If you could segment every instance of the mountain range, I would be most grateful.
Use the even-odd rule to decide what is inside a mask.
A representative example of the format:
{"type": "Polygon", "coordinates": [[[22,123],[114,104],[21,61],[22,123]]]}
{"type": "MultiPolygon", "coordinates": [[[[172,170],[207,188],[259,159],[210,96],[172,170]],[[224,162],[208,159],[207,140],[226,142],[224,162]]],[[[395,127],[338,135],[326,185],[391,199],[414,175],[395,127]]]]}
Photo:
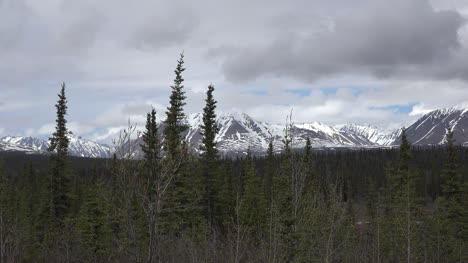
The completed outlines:
{"type": "MultiPolygon", "coordinates": [[[[32,137],[12,136],[7,136],[0,139],[0,151],[21,151],[30,154],[47,154],[47,149],[51,146],[48,141],[32,137]]],[[[109,158],[113,155],[114,149],[112,147],[102,144],[70,134],[68,136],[70,142],[69,145],[69,153],[73,156],[99,158],[109,158]]]]}
{"type": "MultiPolygon", "coordinates": [[[[334,148],[338,147],[355,148],[366,148],[389,147],[399,145],[401,133],[401,129],[391,130],[383,130],[375,126],[354,124],[330,125],[318,122],[291,124],[291,129],[293,137],[293,147],[298,148],[304,147],[307,137],[311,138],[313,148],[334,148]]],[[[273,141],[275,149],[281,149],[283,135],[285,125],[271,124],[256,120],[244,113],[230,112],[228,113],[218,113],[217,122],[220,129],[216,138],[218,150],[223,154],[229,155],[242,154],[249,150],[258,153],[265,152],[270,141],[273,141]]],[[[411,125],[407,127],[407,134],[409,141],[415,145],[441,145],[445,143],[446,133],[446,127],[451,126],[454,131],[456,142],[463,145],[468,145],[468,106],[461,105],[432,111],[426,114],[411,125]]],[[[72,156],[103,158],[110,158],[115,151],[113,147],[69,134],[70,144],[69,151],[72,156]]],[[[7,136],[0,139],[0,151],[19,151],[34,154],[45,154],[50,145],[48,141],[31,137],[7,136]]],[[[184,135],[194,151],[197,151],[200,141],[200,126],[202,122],[202,113],[193,113],[186,118],[190,127],[184,135]]]]}

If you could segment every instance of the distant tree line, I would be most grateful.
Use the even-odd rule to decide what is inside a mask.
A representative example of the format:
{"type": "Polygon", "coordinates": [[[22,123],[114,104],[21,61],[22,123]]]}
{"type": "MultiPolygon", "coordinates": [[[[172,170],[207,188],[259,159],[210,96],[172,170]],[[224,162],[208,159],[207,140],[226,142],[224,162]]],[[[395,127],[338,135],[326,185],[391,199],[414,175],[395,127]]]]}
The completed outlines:
{"type": "Polygon", "coordinates": [[[447,146],[421,149],[412,148],[403,129],[401,145],[398,150],[386,149],[320,153],[313,151],[309,137],[303,151],[295,151],[292,116],[288,117],[284,130],[281,149],[275,149],[271,140],[265,156],[246,155],[234,159],[221,157],[216,146],[217,133],[215,89],[212,84],[207,87],[199,149],[193,152],[182,134],[189,128],[185,120],[184,57],[182,53],[175,69],[175,77],[163,129],[159,126],[154,107],[147,115],[144,132],[140,135],[132,124],[122,131],[116,142],[116,152],[110,160],[71,158],[68,153],[67,102],[64,83],[58,95],[56,126],[50,141],[49,156],[4,155],[0,170],[0,262],[383,262],[466,262],[468,258],[467,238],[468,209],[468,150],[455,144],[451,128],[447,128],[447,146]],[[137,158],[137,149],[143,151],[143,158],[137,158]]]}

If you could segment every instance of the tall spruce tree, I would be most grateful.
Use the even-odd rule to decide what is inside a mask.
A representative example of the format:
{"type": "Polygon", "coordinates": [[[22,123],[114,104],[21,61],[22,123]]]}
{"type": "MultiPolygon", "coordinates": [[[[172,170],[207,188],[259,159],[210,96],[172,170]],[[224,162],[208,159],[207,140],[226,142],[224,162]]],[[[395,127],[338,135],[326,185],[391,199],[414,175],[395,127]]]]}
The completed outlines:
{"type": "Polygon", "coordinates": [[[164,149],[167,154],[165,165],[169,165],[176,174],[174,182],[168,189],[166,206],[163,213],[164,220],[162,227],[164,232],[180,233],[194,228],[199,226],[201,216],[199,181],[199,175],[194,172],[199,172],[198,164],[190,159],[191,156],[186,157],[187,149],[187,142],[183,139],[183,134],[188,128],[186,121],[186,116],[183,110],[186,98],[183,83],[182,73],[186,70],[183,66],[184,62],[182,53],[176,67],[175,72],[176,75],[170,98],[170,106],[167,108],[164,133],[164,149]]]}
{"type": "Polygon", "coordinates": [[[447,218],[453,225],[455,234],[461,232],[460,225],[464,209],[462,202],[463,183],[463,177],[458,173],[457,166],[457,155],[454,143],[455,143],[454,134],[450,126],[446,132],[447,146],[447,161],[446,166],[444,172],[442,176],[445,181],[442,187],[443,189],[443,193],[447,203],[447,218]]]}
{"type": "Polygon", "coordinates": [[[62,83],[61,90],[58,95],[59,99],[56,105],[55,104],[57,115],[55,131],[50,139],[49,137],[50,146],[48,150],[50,153],[49,173],[47,194],[49,195],[47,201],[50,206],[49,211],[52,217],[60,222],[65,218],[70,207],[70,197],[69,193],[70,189],[70,181],[68,167],[68,152],[69,142],[67,126],[66,127],[67,121],[64,116],[67,114],[67,99],[65,95],[65,83],[62,83]]]}
{"type": "Polygon", "coordinates": [[[204,192],[205,212],[208,223],[209,226],[213,226],[218,223],[215,218],[219,217],[220,213],[218,208],[216,207],[218,192],[219,192],[218,185],[220,180],[216,178],[219,174],[217,171],[217,152],[215,139],[219,129],[216,122],[216,115],[215,111],[217,101],[213,98],[214,86],[209,84],[206,94],[206,98],[205,100],[206,104],[203,110],[203,122],[200,128],[201,142],[200,146],[201,154],[201,159],[203,170],[203,182],[205,191],[204,192]]]}
{"type": "Polygon", "coordinates": [[[206,104],[203,110],[203,122],[200,127],[201,131],[200,133],[201,137],[201,142],[200,149],[202,152],[202,158],[206,161],[212,161],[217,159],[217,153],[215,137],[219,131],[216,121],[216,115],[215,111],[217,102],[213,97],[214,87],[213,85],[209,85],[206,94],[206,98],[205,100],[206,104]]]}
{"type": "Polygon", "coordinates": [[[147,114],[146,128],[142,136],[143,142],[141,145],[142,150],[144,154],[142,175],[143,174],[142,182],[143,186],[143,210],[146,216],[147,233],[148,245],[147,262],[151,262],[160,260],[158,257],[159,253],[157,253],[160,239],[158,231],[160,209],[162,201],[163,189],[166,184],[163,180],[161,169],[161,157],[160,153],[161,145],[160,139],[158,133],[158,127],[156,121],[156,110],[153,108],[151,112],[147,114]]]}
{"type": "Polygon", "coordinates": [[[280,261],[290,262],[294,260],[296,252],[295,249],[295,236],[294,229],[295,219],[293,213],[293,188],[294,158],[292,148],[293,138],[292,134],[293,130],[292,114],[287,117],[287,118],[282,141],[283,145],[283,152],[281,156],[280,172],[275,174],[273,181],[272,200],[275,212],[274,216],[278,221],[278,232],[280,241],[279,248],[279,255],[280,261]]]}
{"type": "Polygon", "coordinates": [[[142,138],[143,142],[140,146],[144,154],[144,171],[146,176],[148,180],[154,181],[154,177],[155,177],[158,171],[159,166],[159,162],[161,158],[160,153],[161,148],[161,144],[158,133],[158,129],[156,121],[156,109],[152,108],[151,112],[147,114],[146,129],[143,133],[142,138]]]}
{"type": "Polygon", "coordinates": [[[182,108],[186,105],[185,100],[186,99],[183,82],[184,80],[181,74],[185,71],[184,64],[184,55],[185,54],[181,53],[175,71],[176,76],[174,80],[174,85],[170,87],[172,88],[172,92],[170,98],[170,105],[167,109],[166,114],[167,118],[164,122],[166,126],[164,130],[164,134],[165,140],[164,149],[166,150],[168,157],[172,159],[176,158],[178,152],[182,144],[182,133],[188,129],[188,126],[185,122],[186,116],[182,108]]]}

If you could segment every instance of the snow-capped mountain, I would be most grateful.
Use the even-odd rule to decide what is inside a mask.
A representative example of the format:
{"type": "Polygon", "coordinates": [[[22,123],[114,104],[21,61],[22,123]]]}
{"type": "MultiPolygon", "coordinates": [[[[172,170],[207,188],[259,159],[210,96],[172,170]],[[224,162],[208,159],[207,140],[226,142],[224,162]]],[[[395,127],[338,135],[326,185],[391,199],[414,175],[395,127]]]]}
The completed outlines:
{"type": "Polygon", "coordinates": [[[345,124],[341,125],[335,125],[334,127],[347,134],[354,134],[365,138],[376,145],[384,145],[382,146],[392,145],[395,141],[401,134],[401,129],[389,130],[383,130],[375,126],[368,125],[350,124],[345,124]]]}
{"type": "Polygon", "coordinates": [[[46,152],[39,151],[31,147],[25,146],[23,145],[10,143],[4,142],[0,140],[0,151],[5,152],[23,152],[27,154],[41,154],[46,152]]]}
{"type": "Polygon", "coordinates": [[[11,136],[7,136],[0,139],[1,142],[11,145],[22,146],[31,148],[38,152],[46,152],[48,148],[50,145],[48,141],[32,137],[11,136]]]}
{"type": "MultiPolygon", "coordinates": [[[[217,114],[217,120],[219,132],[216,138],[218,150],[224,153],[238,153],[245,152],[249,149],[253,152],[265,152],[271,139],[276,149],[280,149],[285,126],[276,124],[270,124],[260,121],[255,120],[245,113],[226,113],[222,112],[217,114]]],[[[293,147],[298,148],[304,147],[307,137],[311,138],[313,147],[359,147],[374,146],[378,144],[371,141],[366,137],[359,133],[347,131],[341,127],[330,126],[319,122],[309,123],[293,124],[292,130],[293,142],[293,147]]],[[[193,148],[197,149],[200,142],[200,126],[202,122],[202,113],[196,113],[188,116],[188,123],[190,128],[186,135],[186,139],[190,142],[193,148]]]]}
{"type": "MultiPolygon", "coordinates": [[[[398,145],[400,141],[401,129],[386,131],[374,126],[354,124],[333,125],[333,126],[318,122],[292,124],[291,134],[293,138],[292,148],[304,148],[307,137],[311,139],[313,147],[342,147],[354,148],[372,147],[370,148],[398,145]]],[[[218,150],[223,154],[233,154],[244,153],[248,150],[255,152],[265,152],[271,139],[277,150],[281,150],[285,124],[270,124],[256,120],[244,113],[234,112],[217,112],[217,119],[219,132],[216,138],[218,150]]],[[[453,127],[457,143],[468,145],[468,104],[449,108],[436,110],[427,114],[408,127],[407,132],[408,140],[415,145],[439,145],[445,143],[446,127],[453,127]]],[[[111,147],[82,138],[70,134],[70,154],[75,156],[109,158],[116,151],[111,147]]],[[[0,139],[0,151],[21,151],[31,153],[45,153],[49,145],[48,141],[30,137],[14,137],[8,136],[0,139]]],[[[200,133],[200,127],[202,123],[202,113],[193,113],[186,118],[190,128],[184,135],[194,151],[198,151],[201,138],[200,133]]],[[[134,144],[139,145],[142,141],[138,141],[134,144]]],[[[165,129],[162,124],[160,130],[165,129]]]]}
{"type": "MultiPolygon", "coordinates": [[[[458,144],[468,145],[468,105],[457,105],[459,106],[435,110],[426,114],[421,118],[407,128],[407,137],[410,142],[416,145],[440,145],[446,143],[446,128],[450,126],[453,130],[455,139],[458,144]]],[[[395,145],[399,143],[401,139],[399,138],[395,141],[395,145]]]]}
{"type": "MultiPolygon", "coordinates": [[[[111,157],[114,151],[112,147],[94,142],[71,134],[68,136],[70,141],[69,148],[70,155],[75,156],[84,157],[103,158],[107,158],[111,157]]],[[[21,151],[31,153],[46,153],[48,148],[49,148],[50,144],[47,140],[42,140],[37,138],[29,137],[11,136],[7,136],[0,139],[0,149],[7,151],[21,151]]]]}
{"type": "MultiPolygon", "coordinates": [[[[260,152],[265,150],[268,147],[269,137],[278,137],[278,131],[272,128],[272,126],[260,121],[255,120],[246,114],[237,112],[231,113],[224,113],[222,112],[217,114],[217,120],[219,131],[216,137],[217,145],[218,150],[222,152],[244,152],[249,149],[254,152],[260,152]]],[[[190,115],[187,117],[190,128],[186,136],[186,138],[191,144],[194,149],[197,149],[201,139],[200,132],[200,127],[202,123],[202,113],[195,113],[190,115]]]]}

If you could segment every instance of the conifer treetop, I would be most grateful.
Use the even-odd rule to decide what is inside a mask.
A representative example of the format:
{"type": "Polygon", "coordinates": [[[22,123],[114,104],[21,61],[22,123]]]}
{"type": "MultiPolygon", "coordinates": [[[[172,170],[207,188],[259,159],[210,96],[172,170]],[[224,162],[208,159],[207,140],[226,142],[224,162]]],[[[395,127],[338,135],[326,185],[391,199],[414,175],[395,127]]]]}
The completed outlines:
{"type": "Polygon", "coordinates": [[[217,153],[215,138],[219,131],[219,127],[217,126],[216,119],[216,115],[215,110],[217,101],[213,97],[214,87],[211,83],[206,92],[207,96],[205,100],[206,104],[203,110],[203,122],[201,126],[200,125],[201,130],[200,134],[202,137],[202,143],[199,148],[202,150],[204,156],[208,158],[215,158],[217,153]]]}
{"type": "Polygon", "coordinates": [[[174,80],[174,85],[171,86],[172,90],[170,98],[170,104],[167,108],[166,114],[167,118],[164,122],[166,124],[166,128],[164,129],[165,143],[165,150],[168,152],[169,156],[173,157],[177,151],[182,140],[181,134],[189,128],[186,122],[186,116],[182,108],[186,105],[185,100],[186,98],[183,83],[184,79],[182,78],[182,74],[185,70],[184,65],[184,55],[182,51],[176,67],[175,72],[176,76],[174,80]]]}
{"type": "Polygon", "coordinates": [[[68,131],[66,125],[67,121],[64,116],[67,114],[67,101],[65,93],[65,83],[62,83],[60,92],[58,95],[59,99],[55,107],[57,111],[57,115],[55,131],[52,136],[49,140],[50,142],[50,146],[48,150],[50,152],[55,152],[59,156],[68,156],[68,148],[69,144],[68,131]]]}

